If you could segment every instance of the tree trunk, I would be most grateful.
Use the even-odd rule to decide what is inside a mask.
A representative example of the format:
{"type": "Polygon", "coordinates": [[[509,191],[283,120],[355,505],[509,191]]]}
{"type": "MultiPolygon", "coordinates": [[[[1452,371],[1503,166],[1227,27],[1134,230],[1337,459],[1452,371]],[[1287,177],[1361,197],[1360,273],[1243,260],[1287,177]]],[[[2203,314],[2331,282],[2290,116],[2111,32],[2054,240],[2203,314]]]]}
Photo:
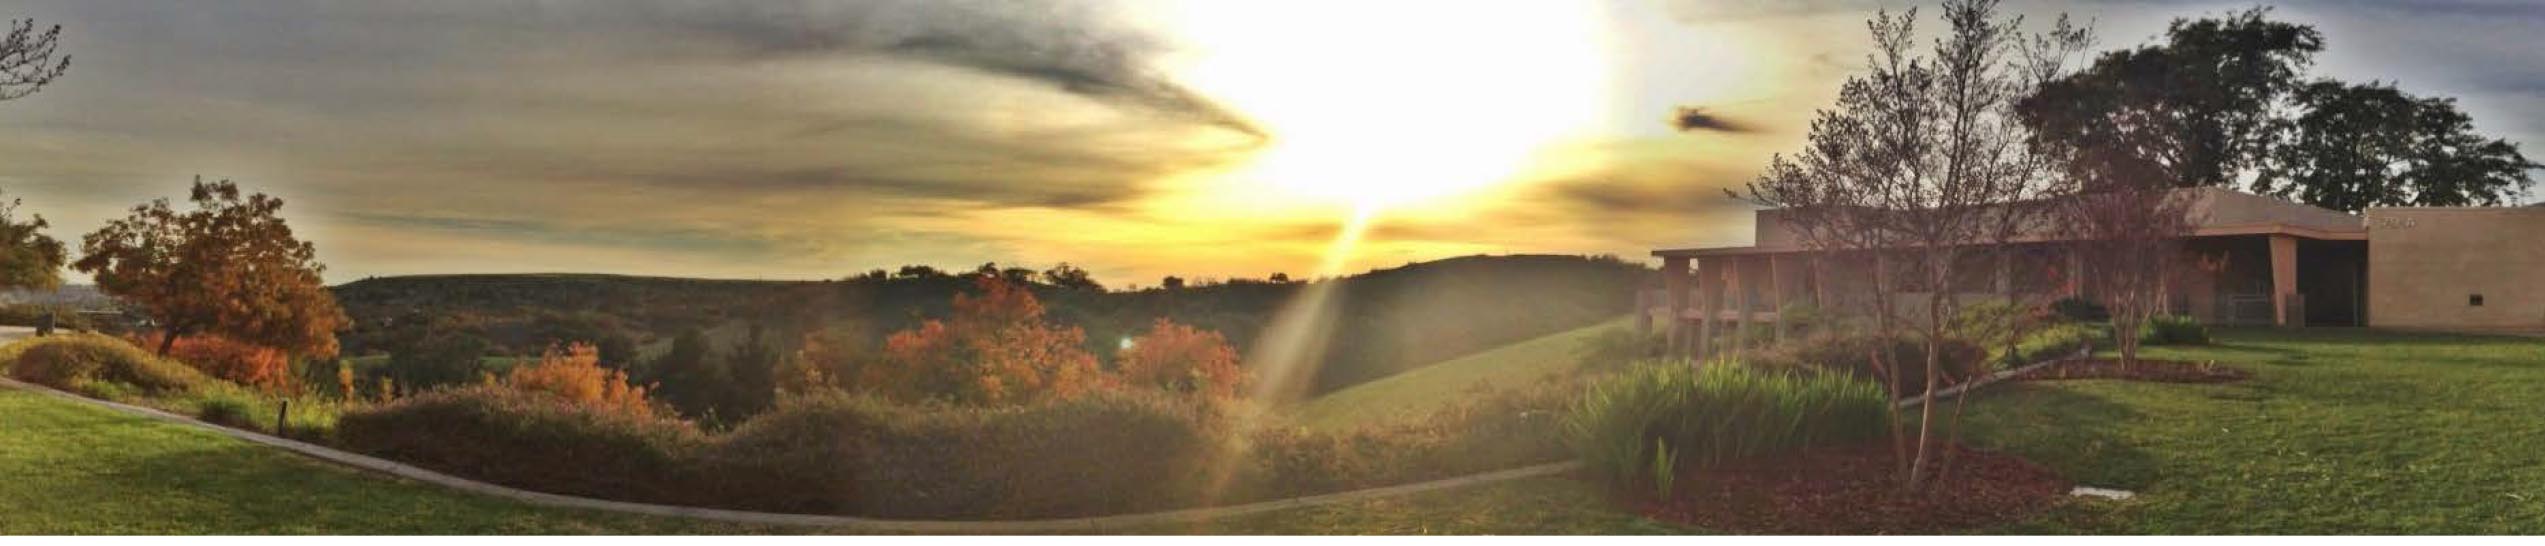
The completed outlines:
{"type": "Polygon", "coordinates": [[[158,348],[157,354],[163,357],[168,356],[172,349],[175,341],[180,333],[179,328],[172,324],[163,331],[163,336],[158,348]]]}

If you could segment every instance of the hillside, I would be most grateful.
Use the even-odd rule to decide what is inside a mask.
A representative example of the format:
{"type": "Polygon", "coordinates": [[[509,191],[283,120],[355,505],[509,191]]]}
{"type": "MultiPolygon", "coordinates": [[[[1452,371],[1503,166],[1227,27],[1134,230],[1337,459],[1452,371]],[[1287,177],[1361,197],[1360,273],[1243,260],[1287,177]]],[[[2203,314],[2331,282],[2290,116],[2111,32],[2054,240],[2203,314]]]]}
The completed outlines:
{"type": "MultiPolygon", "coordinates": [[[[606,359],[639,360],[642,354],[659,354],[663,341],[688,329],[728,334],[756,325],[769,330],[765,342],[786,350],[810,328],[848,329],[869,341],[948,313],[951,296],[970,289],[974,273],[950,274],[927,268],[904,268],[901,272],[823,281],[719,280],[584,274],[448,275],[369,278],[333,288],[357,325],[344,339],[348,355],[380,354],[413,340],[448,334],[483,337],[501,354],[530,354],[556,340],[600,343],[606,359]]],[[[1339,326],[1315,390],[1325,392],[1488,348],[1582,326],[1624,313],[1650,269],[1610,258],[1540,255],[1464,257],[1412,264],[1330,280],[1340,295],[1339,326]]],[[[1045,302],[1050,320],[1084,329],[1088,350],[1107,357],[1119,342],[1162,317],[1224,333],[1236,347],[1247,347],[1281,305],[1308,283],[1244,280],[1173,288],[1109,291],[1012,268],[1000,274],[1026,283],[1045,302]]],[[[740,336],[714,335],[728,343],[740,336]]]]}
{"type": "Polygon", "coordinates": [[[1584,342],[1610,329],[1631,328],[1629,319],[1617,319],[1484,350],[1335,391],[1297,406],[1293,414],[1301,426],[1324,429],[1345,429],[1355,426],[1424,416],[1455,404],[1464,397],[1482,392],[1514,389],[1570,371],[1579,365],[1578,353],[1584,342]]]}

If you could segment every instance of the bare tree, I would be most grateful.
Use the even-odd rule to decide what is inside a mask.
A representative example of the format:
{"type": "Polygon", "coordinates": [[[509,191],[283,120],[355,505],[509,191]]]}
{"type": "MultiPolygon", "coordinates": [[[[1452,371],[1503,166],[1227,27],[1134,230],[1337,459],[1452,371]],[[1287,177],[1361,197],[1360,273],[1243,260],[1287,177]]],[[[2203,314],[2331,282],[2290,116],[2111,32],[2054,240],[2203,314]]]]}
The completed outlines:
{"type": "Polygon", "coordinates": [[[10,100],[23,97],[38,91],[65,72],[70,61],[70,55],[62,54],[56,59],[56,50],[61,29],[57,24],[40,33],[36,33],[33,19],[11,20],[9,30],[0,40],[0,100],[10,100]]]}
{"type": "MultiPolygon", "coordinates": [[[[1998,17],[1996,0],[1951,0],[1940,9],[1949,29],[1924,56],[1914,54],[1916,10],[1896,16],[1885,10],[1867,24],[1877,48],[1868,58],[1866,73],[1844,81],[1836,106],[1817,112],[1806,149],[1792,157],[1778,155],[1748,191],[1748,199],[1786,209],[1786,221],[1802,243],[1815,249],[1870,258],[1874,280],[1869,284],[1878,332],[1892,336],[1911,328],[1923,338],[1923,393],[1913,450],[1895,435],[1895,448],[1903,452],[1907,487],[1923,486],[1938,421],[1932,401],[1942,379],[1941,349],[1951,334],[1949,321],[1960,305],[1952,289],[1955,269],[1966,252],[2000,248],[2031,226],[2038,226],[2047,207],[2040,205],[2069,187],[2056,159],[2032,153],[2027,131],[2012,108],[2040,82],[2063,73],[2066,60],[2090,46],[2091,34],[2062,20],[2047,35],[2022,36],[2020,17],[1998,17]],[[1893,298],[1904,292],[1894,278],[1916,283],[1919,320],[1901,321],[1893,298]]],[[[1875,355],[1878,367],[1903,370],[1896,355],[1875,355]]]]}
{"type": "Polygon", "coordinates": [[[2136,365],[2140,330],[2164,305],[2169,282],[2181,263],[2182,242],[2195,225],[2190,215],[2190,193],[2169,190],[2161,181],[2152,180],[2138,183],[2116,182],[2104,183],[2061,202],[2060,221],[2085,270],[2079,279],[2082,288],[2106,304],[2122,368],[2136,365]]]}

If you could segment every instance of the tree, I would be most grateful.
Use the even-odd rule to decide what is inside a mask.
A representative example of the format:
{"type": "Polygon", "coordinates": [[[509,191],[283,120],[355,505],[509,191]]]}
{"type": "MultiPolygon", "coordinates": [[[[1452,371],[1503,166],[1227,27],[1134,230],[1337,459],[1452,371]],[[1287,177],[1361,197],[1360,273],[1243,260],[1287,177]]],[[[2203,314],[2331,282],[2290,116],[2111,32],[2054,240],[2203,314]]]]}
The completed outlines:
{"type": "Polygon", "coordinates": [[[2277,137],[2280,121],[2273,109],[2298,87],[2304,70],[2323,47],[2322,37],[2313,27],[2267,20],[2268,8],[2258,7],[2219,18],[2174,21],[2167,27],[2165,44],[2105,53],[2091,67],[2042,86],[2017,106],[2039,146],[2052,147],[2073,158],[2073,173],[2089,188],[2141,180],[2161,180],[2175,187],[2222,186],[2236,183],[2239,174],[2262,163],[2277,137]]]}
{"type": "Polygon", "coordinates": [[[2108,186],[2060,200],[2060,224],[2084,269],[2081,288],[2104,302],[2123,368],[2136,365],[2140,330],[2164,304],[2169,282],[2181,263],[2182,242],[2194,229],[2188,195],[2153,181],[2134,184],[2108,186]]]}
{"type": "Polygon", "coordinates": [[[2270,166],[2256,182],[2257,191],[2332,209],[2355,212],[2374,206],[2490,206],[2503,204],[2533,185],[2528,170],[2540,167],[2522,155],[2516,144],[2475,134],[2470,117],[2457,110],[2453,99],[2414,97],[2386,84],[2355,85],[2321,79],[2298,89],[2292,98],[2302,113],[2293,121],[2287,142],[2275,150],[2270,166]]]}
{"type": "Polygon", "coordinates": [[[391,351],[385,375],[412,389],[418,389],[467,383],[476,380],[483,371],[482,359],[493,351],[493,343],[484,337],[451,329],[429,328],[397,341],[391,351]]]}
{"type": "Polygon", "coordinates": [[[1237,351],[1217,332],[1198,329],[1159,317],[1148,331],[1118,353],[1117,362],[1120,375],[1125,384],[1158,388],[1172,392],[1197,394],[1216,399],[1235,398],[1250,376],[1240,365],[1237,351]]]}
{"type": "Polygon", "coordinates": [[[704,416],[713,414],[723,392],[729,389],[731,376],[721,363],[711,359],[709,341],[703,331],[692,327],[674,335],[669,350],[644,367],[644,382],[656,385],[655,394],[685,415],[704,416]]]}
{"type": "Polygon", "coordinates": [[[1101,379],[1094,357],[1081,348],[1085,335],[1079,328],[1054,326],[1043,321],[1044,308],[1028,290],[999,276],[977,276],[978,294],[957,294],[953,299],[953,315],[945,320],[927,320],[915,328],[896,332],[887,337],[882,357],[862,370],[859,388],[903,400],[937,399],[975,405],[1005,405],[1073,395],[1095,388],[1101,379]]]}
{"type": "Polygon", "coordinates": [[[1045,283],[1063,289],[1080,290],[1100,292],[1104,290],[1104,286],[1094,280],[1087,270],[1063,262],[1048,270],[1041,273],[1045,283]]]}
{"type": "Polygon", "coordinates": [[[57,24],[37,34],[33,19],[11,20],[6,36],[0,36],[0,101],[17,99],[35,93],[66,72],[71,59],[69,53],[56,56],[61,27],[57,24]]]}
{"type": "Polygon", "coordinates": [[[196,209],[178,213],[165,198],[132,208],[128,217],[112,221],[82,239],[83,257],[73,264],[77,270],[93,274],[101,290],[145,308],[160,324],[162,339],[159,352],[165,355],[179,335],[205,331],[242,341],[311,356],[331,356],[338,350],[335,333],[350,322],[320,279],[323,266],[315,260],[315,245],[297,239],[279,213],[284,201],[261,193],[243,196],[234,182],[206,183],[197,178],[189,195],[196,209]]]}
{"type": "Polygon", "coordinates": [[[61,284],[60,270],[65,260],[65,248],[61,242],[41,232],[50,225],[41,215],[30,215],[22,221],[15,214],[22,200],[12,199],[5,204],[0,204],[0,289],[53,289],[61,284]]]}
{"type": "MultiPolygon", "coordinates": [[[[1965,253],[2002,248],[2044,212],[2035,204],[2068,191],[2055,156],[2030,152],[2029,134],[2014,108],[2019,98],[2064,73],[2066,60],[2091,45],[2091,32],[2070,26],[2064,16],[2046,35],[2022,36],[2020,18],[1998,18],[1995,0],[1953,0],[1941,6],[1949,30],[1924,57],[1914,53],[1916,9],[1896,17],[1883,10],[1868,25],[1877,46],[1865,73],[1845,80],[1835,107],[1817,112],[1805,150],[1793,156],[1777,155],[1747,192],[1747,199],[1787,210],[1784,216],[1802,244],[1820,251],[1869,261],[1877,330],[1895,336],[1903,327],[1891,302],[1903,283],[1919,287],[1925,317],[1913,325],[1924,341],[1923,393],[1913,450],[1896,434],[1908,487],[1924,484],[1938,418],[1933,401],[1945,364],[1941,359],[1959,303],[1950,287],[1965,253]]],[[[1895,355],[1875,355],[1883,369],[1902,370],[1895,355]]]]}

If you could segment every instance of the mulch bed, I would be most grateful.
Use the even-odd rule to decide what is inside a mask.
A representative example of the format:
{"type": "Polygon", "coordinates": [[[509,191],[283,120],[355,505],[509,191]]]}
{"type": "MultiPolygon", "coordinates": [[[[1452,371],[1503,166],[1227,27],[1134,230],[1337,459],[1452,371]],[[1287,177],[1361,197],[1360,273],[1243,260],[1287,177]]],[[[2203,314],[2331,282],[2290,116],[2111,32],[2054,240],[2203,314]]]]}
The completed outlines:
{"type": "Polygon", "coordinates": [[[2133,368],[2123,369],[2116,360],[2108,358],[2080,358],[2067,360],[2022,375],[2014,379],[2021,380],[2113,379],[2175,383],[2220,383],[2238,381],[2251,377],[2248,372],[2227,366],[2171,360],[2140,359],[2133,368]]]}
{"type": "MultiPolygon", "coordinates": [[[[1677,490],[1669,499],[1629,501],[1633,508],[1648,517],[1724,532],[1754,534],[1934,534],[1980,529],[2022,520],[2064,500],[2073,485],[2046,468],[2012,455],[1954,445],[1939,447],[1935,454],[1953,459],[1950,470],[1918,492],[1902,491],[1900,465],[1887,441],[1851,447],[1815,450],[1798,455],[1770,457],[1681,476],[1677,490]]],[[[1930,462],[1930,468],[1942,468],[1941,460],[1930,462]]]]}

